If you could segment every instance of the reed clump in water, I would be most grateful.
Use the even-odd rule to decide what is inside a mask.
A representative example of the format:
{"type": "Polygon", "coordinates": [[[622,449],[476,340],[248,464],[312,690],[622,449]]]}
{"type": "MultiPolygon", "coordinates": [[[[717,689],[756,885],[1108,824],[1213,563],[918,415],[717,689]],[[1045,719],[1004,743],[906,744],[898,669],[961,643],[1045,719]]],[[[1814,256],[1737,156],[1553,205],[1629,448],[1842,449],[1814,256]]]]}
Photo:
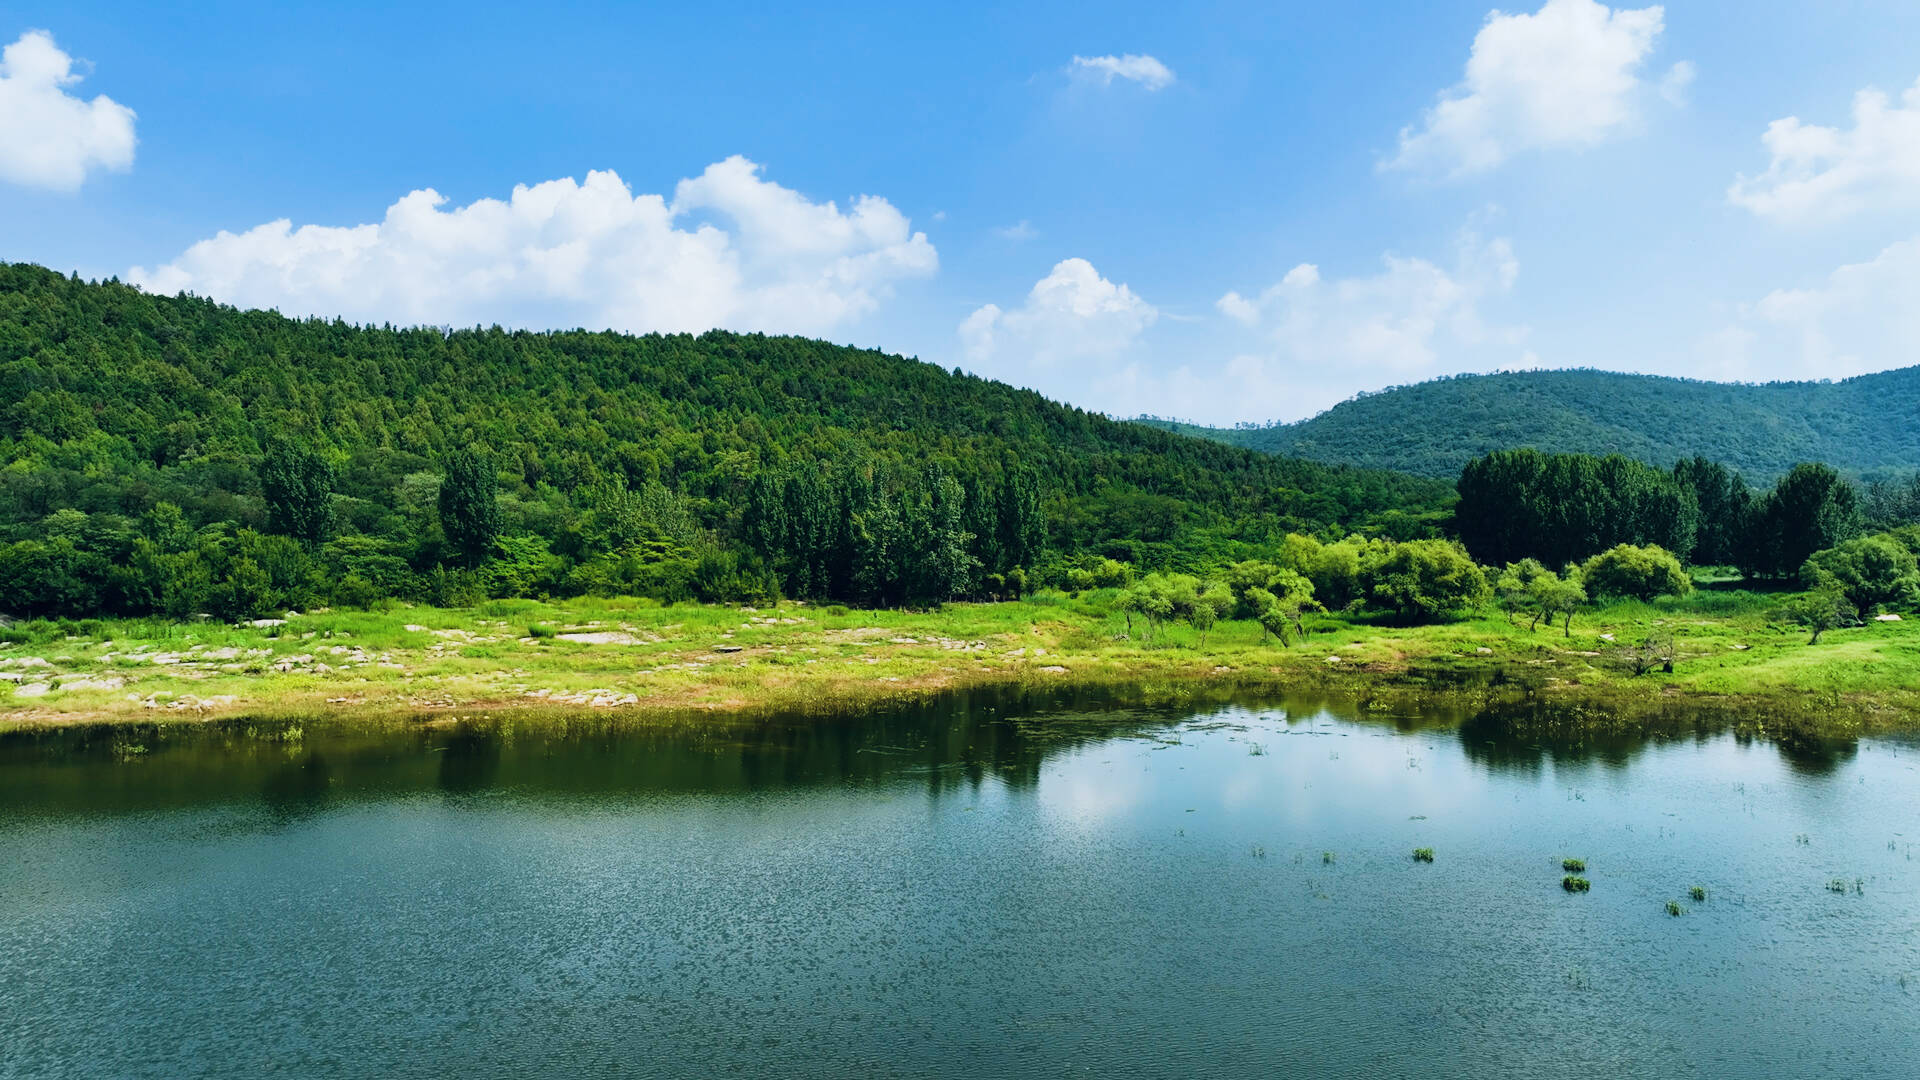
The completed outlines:
{"type": "Polygon", "coordinates": [[[1433,849],[1429,847],[1421,847],[1413,850],[1412,857],[1415,861],[1426,863],[1433,863],[1435,857],[1433,849]]]}
{"type": "Polygon", "coordinates": [[[1587,878],[1570,874],[1564,877],[1561,884],[1564,890],[1570,893],[1584,893],[1590,891],[1591,883],[1587,878]]]}

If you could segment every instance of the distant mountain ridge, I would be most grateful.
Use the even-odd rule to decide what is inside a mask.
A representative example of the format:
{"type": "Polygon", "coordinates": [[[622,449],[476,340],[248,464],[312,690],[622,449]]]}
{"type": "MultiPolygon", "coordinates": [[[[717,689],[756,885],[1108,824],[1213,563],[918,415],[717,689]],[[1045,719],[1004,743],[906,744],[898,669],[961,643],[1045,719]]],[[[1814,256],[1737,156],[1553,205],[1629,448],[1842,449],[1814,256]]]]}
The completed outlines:
{"type": "Polygon", "coordinates": [[[1851,473],[1920,469],[1920,365],[1830,382],[1736,384],[1580,369],[1455,376],[1363,395],[1296,424],[1226,429],[1144,418],[1152,426],[1276,454],[1439,477],[1456,475],[1468,460],[1494,450],[1530,446],[1546,452],[1618,453],[1664,467],[1695,454],[1721,461],[1757,482],[1770,481],[1800,461],[1819,460],[1851,473]]]}

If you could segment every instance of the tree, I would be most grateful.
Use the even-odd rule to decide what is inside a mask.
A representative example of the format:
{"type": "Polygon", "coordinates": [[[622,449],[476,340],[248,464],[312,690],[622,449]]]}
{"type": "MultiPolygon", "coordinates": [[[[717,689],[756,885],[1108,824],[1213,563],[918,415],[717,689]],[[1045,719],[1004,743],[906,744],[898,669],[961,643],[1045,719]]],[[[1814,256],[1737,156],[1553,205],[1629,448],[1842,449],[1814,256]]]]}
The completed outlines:
{"type": "Polygon", "coordinates": [[[1201,649],[1205,648],[1208,635],[1219,619],[1228,613],[1233,605],[1232,593],[1224,582],[1210,581],[1203,584],[1186,584],[1177,595],[1176,602],[1183,618],[1198,632],[1201,649]]]}
{"type": "Polygon", "coordinates": [[[1761,502],[1756,514],[1757,523],[1738,563],[1749,575],[1778,578],[1796,573],[1811,555],[1856,535],[1859,529],[1858,497],[1850,484],[1828,465],[1805,463],[1795,466],[1761,502]]]}
{"type": "Polygon", "coordinates": [[[490,463],[482,456],[468,449],[458,449],[449,454],[444,463],[446,474],[440,488],[438,504],[441,526],[449,545],[465,565],[476,568],[491,555],[502,525],[497,496],[498,478],[490,463]]]}
{"type": "Polygon", "coordinates": [[[1246,601],[1254,619],[1263,629],[1263,639],[1268,633],[1278,639],[1283,647],[1290,647],[1289,630],[1295,635],[1304,638],[1303,612],[1325,609],[1312,598],[1311,585],[1305,579],[1289,571],[1283,571],[1272,583],[1279,591],[1275,592],[1263,587],[1254,587],[1247,590],[1246,601]]]}
{"type": "Polygon", "coordinates": [[[1571,620],[1588,599],[1587,592],[1574,568],[1570,567],[1564,576],[1548,571],[1534,578],[1529,587],[1530,598],[1536,613],[1529,630],[1534,629],[1543,617],[1551,628],[1554,615],[1564,615],[1563,636],[1570,638],[1571,620]]]}
{"type": "Polygon", "coordinates": [[[1839,589],[1823,588],[1808,593],[1784,606],[1782,612],[1788,621],[1810,629],[1811,634],[1808,644],[1817,644],[1824,631],[1858,624],[1858,613],[1839,589]]]}
{"type": "Polygon", "coordinates": [[[1857,610],[1864,612],[1888,605],[1910,608],[1920,603],[1920,567],[1913,552],[1891,536],[1881,535],[1853,539],[1811,555],[1801,569],[1801,581],[1808,590],[1839,589],[1857,610]]]}
{"type": "Polygon", "coordinates": [[[1721,464],[1698,456],[1676,463],[1673,478],[1684,488],[1692,492],[1698,511],[1698,526],[1695,546],[1690,557],[1694,564],[1713,566],[1733,564],[1753,524],[1753,496],[1744,479],[1721,464]]]}
{"type": "Polygon", "coordinates": [[[268,512],[269,532],[291,537],[313,548],[325,543],[332,531],[335,470],[327,456],[283,437],[270,441],[260,469],[260,481],[268,512]]]}
{"type": "Polygon", "coordinates": [[[1507,564],[1494,583],[1494,594],[1507,614],[1510,624],[1519,612],[1535,607],[1534,582],[1541,578],[1555,575],[1536,559],[1526,558],[1515,563],[1507,564]]]}
{"type": "Polygon", "coordinates": [[[1646,601],[1662,595],[1682,596],[1692,591],[1692,581],[1674,554],[1656,546],[1638,547],[1621,543],[1588,560],[1581,569],[1581,578],[1588,592],[1597,597],[1633,598],[1646,601]]]}
{"type": "Polygon", "coordinates": [[[1419,540],[1386,545],[1362,569],[1371,601],[1396,613],[1404,621],[1435,618],[1483,602],[1490,590],[1483,571],[1457,542],[1437,540],[1419,540]]]}

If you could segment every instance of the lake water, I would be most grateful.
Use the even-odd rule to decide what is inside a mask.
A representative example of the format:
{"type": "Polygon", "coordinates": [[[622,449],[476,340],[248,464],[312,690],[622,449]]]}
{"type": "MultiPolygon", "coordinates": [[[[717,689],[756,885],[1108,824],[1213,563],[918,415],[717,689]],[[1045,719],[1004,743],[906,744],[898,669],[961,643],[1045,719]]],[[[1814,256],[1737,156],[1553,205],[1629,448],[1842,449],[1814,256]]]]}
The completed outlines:
{"type": "Polygon", "coordinates": [[[882,716],[622,732],[596,720],[539,733],[474,724],[353,733],[307,724],[297,738],[271,742],[230,727],[0,738],[0,1077],[1036,1076],[1699,1077],[1920,1077],[1920,745],[1896,740],[1785,747],[1680,726],[1657,739],[1586,739],[1512,717],[1355,719],[1312,701],[1147,709],[1107,701],[970,696],[882,716]],[[1563,891],[1561,858],[1584,858],[1590,893],[1563,891]]]}

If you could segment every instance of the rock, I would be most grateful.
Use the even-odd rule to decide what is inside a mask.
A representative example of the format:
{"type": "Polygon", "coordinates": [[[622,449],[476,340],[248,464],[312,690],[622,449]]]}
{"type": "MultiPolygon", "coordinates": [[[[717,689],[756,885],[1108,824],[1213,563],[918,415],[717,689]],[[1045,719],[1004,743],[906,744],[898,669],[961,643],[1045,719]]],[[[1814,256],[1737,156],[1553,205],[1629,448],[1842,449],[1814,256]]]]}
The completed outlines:
{"type": "Polygon", "coordinates": [[[19,686],[14,691],[14,697],[36,697],[45,695],[52,689],[49,683],[33,683],[19,686]]]}
{"type": "Polygon", "coordinates": [[[1615,635],[1608,633],[1599,635],[1599,638],[1604,641],[1611,642],[1615,642],[1615,635]]]}
{"type": "Polygon", "coordinates": [[[416,633],[423,632],[427,632],[428,628],[422,625],[414,624],[404,624],[403,630],[416,633]]]}
{"type": "Polygon", "coordinates": [[[719,645],[715,646],[713,651],[719,653],[738,653],[744,651],[742,646],[728,644],[730,645],[719,645]]]}
{"type": "Polygon", "coordinates": [[[1884,613],[1874,617],[1875,621],[1884,622],[1898,622],[1903,621],[1899,614],[1891,613],[1884,613]]]}
{"type": "Polygon", "coordinates": [[[251,620],[246,625],[256,628],[267,628],[285,625],[288,620],[279,618],[264,618],[251,620]]]}
{"type": "Polygon", "coordinates": [[[1476,654],[1483,655],[1491,655],[1494,651],[1492,648],[1484,646],[1480,646],[1476,648],[1476,654]]]}
{"type": "Polygon", "coordinates": [[[1329,664],[1337,664],[1341,662],[1342,658],[1336,655],[1331,655],[1326,658],[1326,662],[1329,664]]]}
{"type": "Polygon", "coordinates": [[[1058,665],[1046,665],[1037,669],[1042,672],[1054,674],[1064,674],[1069,671],[1066,667],[1058,665]]]}

